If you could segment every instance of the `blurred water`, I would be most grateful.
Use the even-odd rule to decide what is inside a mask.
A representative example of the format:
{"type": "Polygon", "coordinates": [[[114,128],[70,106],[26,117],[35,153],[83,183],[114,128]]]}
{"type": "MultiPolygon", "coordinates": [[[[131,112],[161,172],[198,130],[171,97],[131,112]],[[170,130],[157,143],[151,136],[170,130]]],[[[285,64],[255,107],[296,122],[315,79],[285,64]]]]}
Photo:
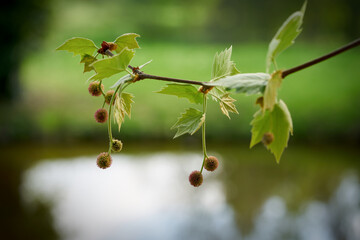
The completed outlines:
{"type": "Polygon", "coordinates": [[[242,215],[242,212],[236,211],[227,199],[227,186],[222,173],[222,167],[214,173],[205,173],[203,186],[196,188],[190,186],[187,179],[190,172],[199,168],[200,155],[189,154],[157,153],[144,155],[114,155],[112,167],[104,171],[96,167],[95,162],[96,156],[69,159],[45,160],[24,173],[21,189],[22,198],[29,209],[39,201],[51,204],[51,213],[54,219],[54,227],[62,239],[90,240],[95,239],[229,239],[264,240],[295,239],[307,240],[360,239],[360,185],[356,173],[349,172],[344,175],[328,201],[305,201],[298,210],[290,210],[285,199],[277,195],[268,196],[258,210],[253,219],[253,226],[249,232],[245,233],[237,221],[237,217],[242,215]]]}

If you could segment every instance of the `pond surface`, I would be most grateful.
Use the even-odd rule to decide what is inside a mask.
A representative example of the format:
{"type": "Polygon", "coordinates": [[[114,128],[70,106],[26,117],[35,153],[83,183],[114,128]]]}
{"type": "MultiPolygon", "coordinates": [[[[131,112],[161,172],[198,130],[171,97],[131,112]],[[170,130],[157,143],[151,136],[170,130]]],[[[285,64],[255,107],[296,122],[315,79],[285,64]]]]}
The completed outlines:
{"type": "MultiPolygon", "coordinates": [[[[96,167],[96,155],[41,159],[21,173],[18,189],[22,207],[36,219],[39,207],[46,205],[51,221],[47,221],[59,239],[176,239],[234,239],[257,240],[302,239],[311,240],[360,239],[360,174],[359,151],[354,148],[343,149],[331,147],[293,147],[286,152],[281,164],[277,165],[270,155],[262,148],[250,150],[243,146],[221,146],[219,152],[212,153],[220,157],[220,168],[213,173],[204,172],[204,184],[196,189],[188,183],[188,173],[201,167],[201,155],[197,152],[176,149],[161,151],[157,147],[149,149],[134,148],[123,154],[114,154],[111,168],[103,170],[96,167]]],[[[41,223],[37,227],[41,230],[41,223]]]]}

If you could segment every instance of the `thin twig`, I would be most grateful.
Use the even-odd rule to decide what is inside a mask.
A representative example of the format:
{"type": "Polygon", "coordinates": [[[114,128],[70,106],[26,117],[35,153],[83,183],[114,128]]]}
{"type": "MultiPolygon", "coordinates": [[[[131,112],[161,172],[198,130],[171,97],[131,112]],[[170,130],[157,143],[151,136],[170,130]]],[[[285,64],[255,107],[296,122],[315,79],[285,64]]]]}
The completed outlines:
{"type": "Polygon", "coordinates": [[[133,70],[134,74],[137,74],[138,76],[138,80],[149,79],[150,79],[173,82],[190,84],[203,86],[206,87],[211,86],[211,84],[210,83],[197,81],[181,79],[165,77],[147,74],[144,73],[137,68],[130,66],[132,65],[127,66],[132,70],[133,70]]]}
{"type": "MultiPolygon", "coordinates": [[[[360,45],[360,38],[330,53],[300,65],[283,71],[282,74],[282,78],[284,78],[289,75],[296,72],[309,67],[318,63],[324,61],[341,53],[348,50],[358,46],[360,45]]],[[[147,74],[144,73],[137,68],[133,67],[130,64],[128,67],[138,76],[136,80],[137,81],[145,79],[153,79],[157,80],[173,82],[190,84],[203,86],[204,87],[209,87],[213,86],[212,84],[208,82],[204,82],[189,80],[172,78],[153,75],[147,74]]]]}
{"type": "Polygon", "coordinates": [[[284,78],[289,75],[296,72],[309,67],[313,65],[328,59],[337,55],[343,52],[360,45],[360,38],[330,53],[323,56],[310,61],[300,65],[286,70],[282,72],[282,78],[284,78]]]}

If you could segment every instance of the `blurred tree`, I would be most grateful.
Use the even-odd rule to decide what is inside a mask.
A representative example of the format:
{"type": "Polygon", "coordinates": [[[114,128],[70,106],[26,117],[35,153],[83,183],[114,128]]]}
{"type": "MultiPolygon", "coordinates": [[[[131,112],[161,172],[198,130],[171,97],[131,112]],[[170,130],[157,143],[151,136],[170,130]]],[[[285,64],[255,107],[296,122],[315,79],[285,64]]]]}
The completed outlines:
{"type": "Polygon", "coordinates": [[[0,89],[0,102],[9,102],[18,97],[20,92],[19,75],[19,68],[24,57],[29,51],[33,51],[39,48],[39,43],[44,35],[47,28],[50,14],[50,5],[51,1],[45,0],[7,0],[2,2],[0,10],[0,23],[2,34],[0,45],[0,49],[2,56],[0,59],[0,79],[2,86],[0,89]]]}

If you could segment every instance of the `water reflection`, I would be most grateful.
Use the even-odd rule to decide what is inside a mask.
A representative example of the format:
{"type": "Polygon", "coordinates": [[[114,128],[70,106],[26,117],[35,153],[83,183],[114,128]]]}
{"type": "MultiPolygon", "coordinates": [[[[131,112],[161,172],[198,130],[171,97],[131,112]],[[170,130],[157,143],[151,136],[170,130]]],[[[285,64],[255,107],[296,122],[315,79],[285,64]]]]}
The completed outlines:
{"type": "Polygon", "coordinates": [[[234,239],[239,235],[235,226],[233,212],[226,202],[221,183],[215,178],[216,174],[206,176],[207,180],[202,188],[196,189],[190,186],[187,179],[189,172],[198,168],[200,156],[193,154],[180,155],[170,154],[157,154],[141,156],[114,156],[113,166],[105,171],[97,168],[94,161],[96,157],[82,158],[71,160],[46,161],[27,172],[24,177],[23,191],[23,197],[30,205],[35,198],[53,202],[52,213],[54,217],[55,227],[63,239],[234,239]]]}
{"type": "Polygon", "coordinates": [[[29,207],[39,201],[52,203],[52,213],[55,227],[62,239],[206,239],[236,239],[257,240],[302,239],[307,240],[360,239],[360,186],[356,174],[346,174],[328,202],[312,201],[305,203],[296,211],[290,211],[284,199],[280,196],[269,196],[258,211],[252,230],[247,234],[242,234],[236,222],[236,215],[241,215],[241,211],[236,213],[226,199],[225,189],[218,172],[214,174],[205,174],[206,181],[202,187],[196,189],[190,186],[187,180],[188,174],[194,169],[198,168],[200,156],[195,154],[169,154],[133,155],[115,155],[112,168],[105,170],[98,169],[95,164],[95,156],[43,162],[26,172],[23,179],[22,192],[23,199],[29,207]]]}
{"type": "Polygon", "coordinates": [[[317,240],[331,240],[342,239],[355,240],[360,239],[360,186],[357,176],[353,174],[346,174],[341,183],[333,195],[328,203],[313,201],[306,203],[298,213],[292,213],[287,211],[285,201],[276,195],[268,199],[263,205],[259,215],[255,218],[255,226],[253,232],[245,238],[246,240],[265,239],[271,240],[286,239],[317,240]]]}

